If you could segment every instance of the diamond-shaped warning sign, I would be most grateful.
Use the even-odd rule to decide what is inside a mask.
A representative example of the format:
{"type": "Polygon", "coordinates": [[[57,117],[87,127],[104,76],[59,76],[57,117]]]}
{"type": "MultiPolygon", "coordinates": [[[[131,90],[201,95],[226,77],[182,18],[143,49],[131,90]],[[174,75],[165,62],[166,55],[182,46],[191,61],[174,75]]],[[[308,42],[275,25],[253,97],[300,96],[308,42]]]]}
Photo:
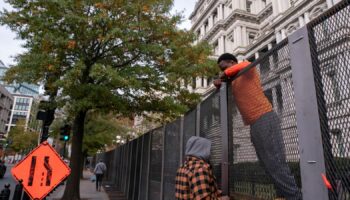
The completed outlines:
{"type": "Polygon", "coordinates": [[[33,199],[42,199],[62,181],[70,174],[70,169],[60,157],[56,151],[46,142],[44,142],[36,148],[31,152],[20,162],[11,170],[12,175],[18,180],[23,180],[23,186],[29,196],[33,199]]]}

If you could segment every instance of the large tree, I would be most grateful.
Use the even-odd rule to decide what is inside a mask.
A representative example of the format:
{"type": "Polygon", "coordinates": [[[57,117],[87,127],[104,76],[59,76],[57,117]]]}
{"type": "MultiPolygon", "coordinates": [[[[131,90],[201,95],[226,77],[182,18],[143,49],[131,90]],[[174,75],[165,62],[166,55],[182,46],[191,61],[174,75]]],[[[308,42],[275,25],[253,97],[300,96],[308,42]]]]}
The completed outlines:
{"type": "Polygon", "coordinates": [[[127,134],[131,127],[126,126],[125,124],[121,124],[119,120],[115,118],[111,115],[103,115],[95,113],[90,112],[86,118],[85,129],[84,131],[85,135],[83,142],[83,151],[87,157],[87,155],[93,156],[99,150],[104,149],[106,145],[109,146],[113,145],[116,139],[116,136],[120,136],[122,138],[126,138],[127,134]]]}
{"type": "Polygon", "coordinates": [[[35,132],[31,132],[26,129],[25,126],[25,119],[21,119],[17,121],[16,126],[12,127],[9,133],[8,139],[10,142],[9,148],[10,148],[15,152],[17,153],[27,151],[34,147],[38,144],[38,138],[39,134],[35,132]]]}
{"type": "Polygon", "coordinates": [[[194,45],[195,36],[190,32],[178,29],[177,26],[182,18],[178,15],[171,15],[170,11],[172,4],[172,0],[31,0],[6,0],[13,6],[14,10],[10,11],[5,10],[1,12],[0,22],[4,25],[8,25],[25,43],[26,52],[17,56],[17,64],[7,71],[7,81],[36,83],[40,82],[45,85],[46,92],[51,95],[51,102],[55,103],[54,108],[66,106],[73,119],[73,129],[71,167],[71,175],[68,180],[64,194],[63,199],[67,200],[80,199],[79,190],[79,173],[81,164],[85,117],[90,110],[98,110],[102,112],[113,112],[118,116],[130,117],[134,115],[140,115],[145,112],[161,114],[164,119],[172,119],[185,111],[199,100],[198,95],[192,94],[184,87],[180,87],[182,82],[189,82],[193,77],[202,76],[204,72],[210,72],[211,68],[207,61],[207,56],[212,52],[207,44],[201,43],[194,45]]]}

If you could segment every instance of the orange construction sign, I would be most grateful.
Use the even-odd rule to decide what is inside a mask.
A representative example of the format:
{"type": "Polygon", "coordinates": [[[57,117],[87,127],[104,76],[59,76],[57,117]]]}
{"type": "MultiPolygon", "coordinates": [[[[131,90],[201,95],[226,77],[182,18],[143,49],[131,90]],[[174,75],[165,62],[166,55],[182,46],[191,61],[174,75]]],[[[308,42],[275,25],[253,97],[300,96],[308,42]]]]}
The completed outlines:
{"type": "Polygon", "coordinates": [[[23,180],[23,186],[28,195],[33,199],[43,199],[61,182],[70,174],[70,169],[60,157],[56,151],[46,142],[44,142],[36,148],[31,152],[21,161],[17,165],[12,168],[11,172],[14,177],[18,180],[23,180]]]}

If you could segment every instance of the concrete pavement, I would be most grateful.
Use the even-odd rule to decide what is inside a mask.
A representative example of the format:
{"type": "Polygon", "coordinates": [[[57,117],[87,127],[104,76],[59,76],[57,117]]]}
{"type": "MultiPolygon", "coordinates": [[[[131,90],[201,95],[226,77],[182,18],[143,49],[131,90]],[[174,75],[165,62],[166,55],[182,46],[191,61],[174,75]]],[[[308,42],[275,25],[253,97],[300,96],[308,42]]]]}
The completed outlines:
{"type": "MultiPolygon", "coordinates": [[[[81,199],[88,200],[109,200],[108,196],[104,190],[105,189],[101,188],[101,192],[97,192],[95,182],[91,182],[90,179],[90,178],[93,174],[92,173],[88,171],[84,171],[84,180],[83,178],[80,182],[80,195],[81,199]]],[[[48,200],[57,200],[62,198],[64,192],[65,186],[64,184],[55,190],[51,195],[46,198],[48,200]]]]}

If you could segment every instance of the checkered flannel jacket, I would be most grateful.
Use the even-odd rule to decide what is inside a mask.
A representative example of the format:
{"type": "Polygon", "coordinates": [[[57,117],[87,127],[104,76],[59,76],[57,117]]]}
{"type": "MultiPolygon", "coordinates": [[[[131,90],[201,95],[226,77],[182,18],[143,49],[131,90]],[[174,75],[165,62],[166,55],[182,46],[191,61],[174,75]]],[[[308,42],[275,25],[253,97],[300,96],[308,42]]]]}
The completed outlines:
{"type": "Polygon", "coordinates": [[[220,199],[221,193],[217,186],[215,177],[213,174],[212,169],[210,165],[204,161],[195,157],[188,156],[184,164],[177,170],[176,181],[176,200],[216,200],[220,199]]]}

